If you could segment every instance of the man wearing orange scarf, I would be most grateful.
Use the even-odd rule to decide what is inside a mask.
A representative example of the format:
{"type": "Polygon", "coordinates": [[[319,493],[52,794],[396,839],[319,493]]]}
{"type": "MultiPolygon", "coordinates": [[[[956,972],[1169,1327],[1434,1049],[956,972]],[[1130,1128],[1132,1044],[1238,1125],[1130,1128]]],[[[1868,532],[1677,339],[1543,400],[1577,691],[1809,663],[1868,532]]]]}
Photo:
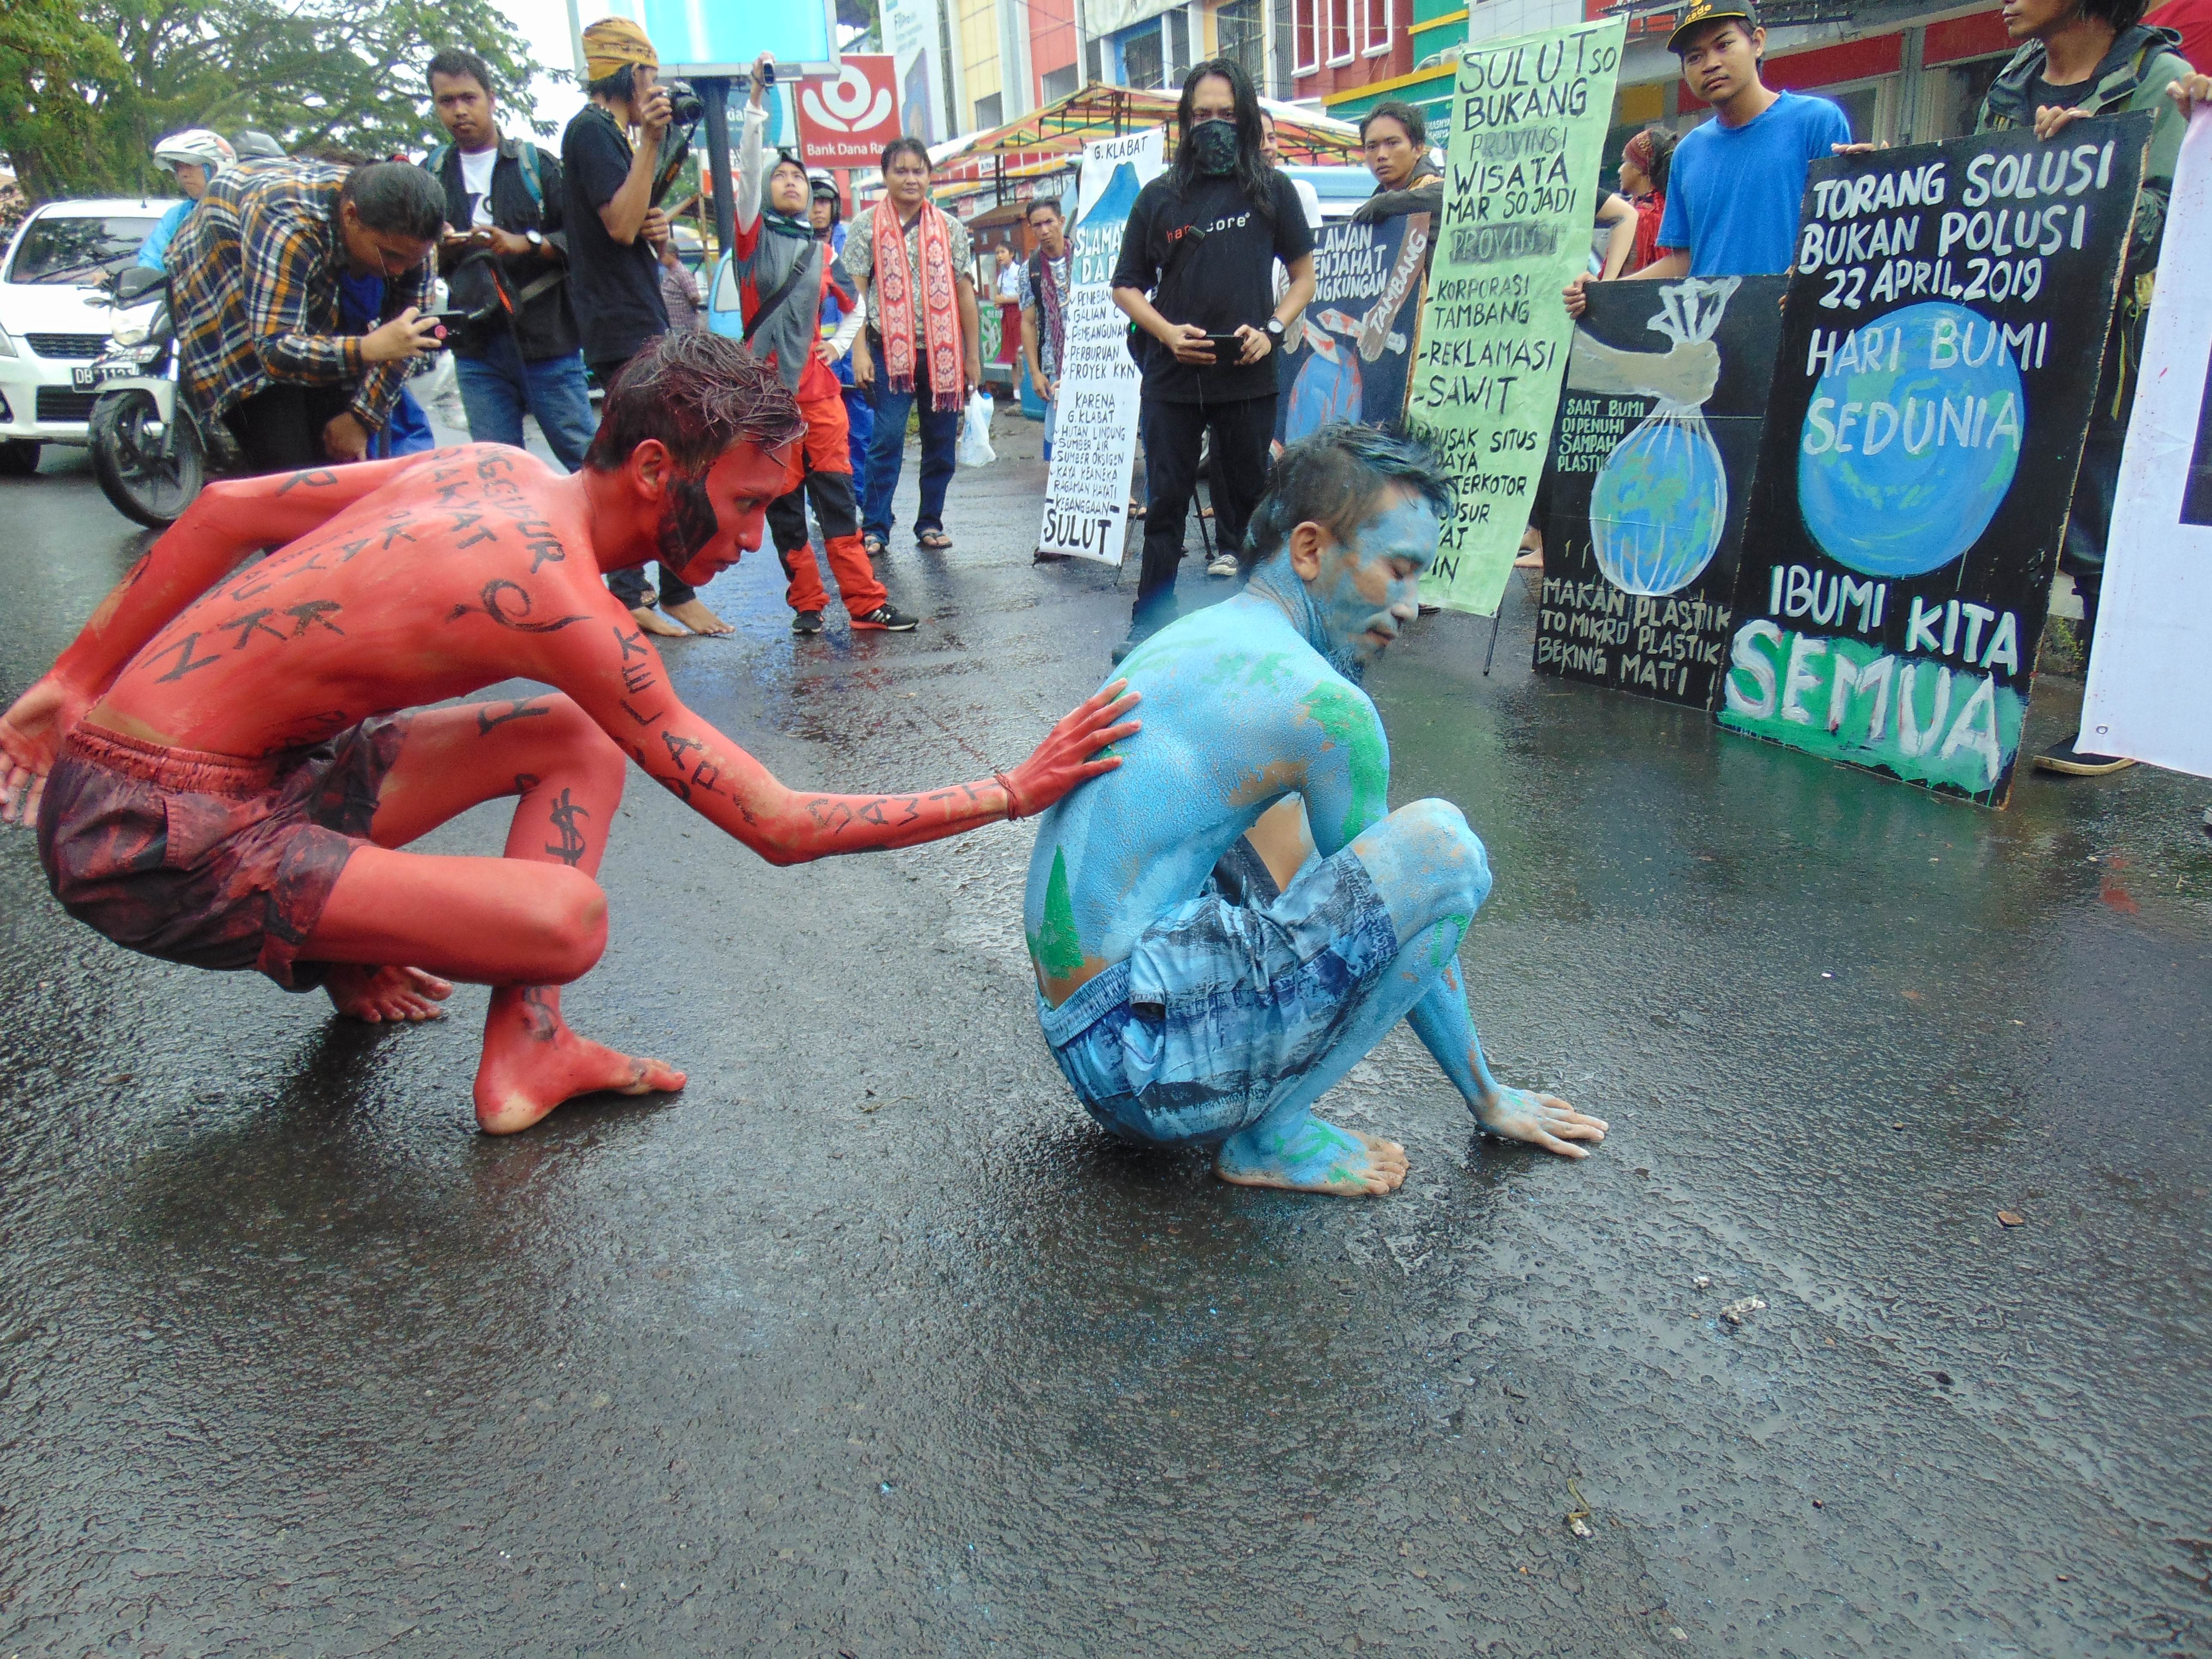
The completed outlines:
{"type": "Polygon", "coordinates": [[[886,146],[880,157],[888,199],[862,210],[854,221],[842,258],[866,306],[869,324],[851,353],[854,383],[868,392],[877,415],[869,455],[862,525],[865,546],[872,556],[883,551],[892,527],[891,502],[902,470],[907,414],[920,398],[922,453],[915,542],[924,549],[943,551],[953,544],[943,530],[943,507],[961,416],[969,390],[981,383],[977,301],[969,271],[972,246],[968,230],[930,202],[928,151],[917,139],[904,137],[886,146]]]}

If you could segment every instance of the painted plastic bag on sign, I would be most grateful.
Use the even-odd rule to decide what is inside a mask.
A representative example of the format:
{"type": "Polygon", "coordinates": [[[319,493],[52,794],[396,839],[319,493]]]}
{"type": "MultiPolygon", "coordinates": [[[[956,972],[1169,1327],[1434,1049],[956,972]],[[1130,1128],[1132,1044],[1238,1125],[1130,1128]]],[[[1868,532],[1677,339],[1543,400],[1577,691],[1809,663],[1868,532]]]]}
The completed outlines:
{"type": "MultiPolygon", "coordinates": [[[[1698,579],[1711,559],[1723,534],[1729,506],[1726,471],[1700,404],[1685,404],[1663,396],[1641,423],[1616,446],[1596,475],[1591,495],[1592,548],[1598,564],[1609,581],[1632,595],[1660,596],[1676,592],[1698,579]]],[[[1663,315],[1646,325],[1678,345],[1710,340],[1741,278],[1688,280],[1662,290],[1663,315]]]]}
{"type": "Polygon", "coordinates": [[[990,428],[994,408],[993,400],[980,390],[971,392],[963,419],[962,430],[955,454],[959,465],[981,468],[994,462],[996,454],[990,440],[990,428]]]}

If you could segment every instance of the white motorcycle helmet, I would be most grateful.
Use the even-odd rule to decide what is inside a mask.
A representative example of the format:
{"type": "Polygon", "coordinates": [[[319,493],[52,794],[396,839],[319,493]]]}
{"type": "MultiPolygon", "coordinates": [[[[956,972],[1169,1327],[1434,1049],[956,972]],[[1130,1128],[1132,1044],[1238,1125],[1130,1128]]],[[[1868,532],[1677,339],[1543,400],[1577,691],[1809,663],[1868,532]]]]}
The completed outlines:
{"type": "Polygon", "coordinates": [[[228,141],[210,129],[186,129],[161,139],[154,149],[155,164],[165,173],[173,173],[179,163],[196,164],[203,167],[210,182],[222,169],[236,161],[236,153],[228,141]]]}

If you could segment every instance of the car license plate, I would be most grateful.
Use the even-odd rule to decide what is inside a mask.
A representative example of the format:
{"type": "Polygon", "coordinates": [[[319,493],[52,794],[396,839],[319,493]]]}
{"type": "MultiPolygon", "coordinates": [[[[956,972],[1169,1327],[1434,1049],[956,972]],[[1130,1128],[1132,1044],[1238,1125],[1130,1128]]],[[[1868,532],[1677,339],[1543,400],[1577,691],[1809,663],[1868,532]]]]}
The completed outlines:
{"type": "Polygon", "coordinates": [[[90,390],[107,381],[133,377],[141,372],[137,364],[125,360],[77,366],[72,369],[72,384],[78,390],[90,390]]]}

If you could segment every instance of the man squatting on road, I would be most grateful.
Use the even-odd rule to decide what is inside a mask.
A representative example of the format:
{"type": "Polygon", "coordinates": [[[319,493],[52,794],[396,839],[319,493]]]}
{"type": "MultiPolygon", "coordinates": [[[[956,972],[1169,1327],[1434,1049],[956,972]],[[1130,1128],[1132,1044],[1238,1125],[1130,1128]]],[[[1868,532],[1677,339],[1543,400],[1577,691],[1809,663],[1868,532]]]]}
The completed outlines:
{"type": "Polygon", "coordinates": [[[842,390],[830,368],[858,334],[866,313],[826,240],[818,239],[811,221],[811,185],[801,161],[781,152],[767,176],[768,210],[763,213],[761,168],[767,113],[763,100],[772,55],[764,54],[754,64],[736,167],[734,262],[747,343],[757,354],[773,362],[784,385],[795,393],[805,427],[801,458],[805,477],[768,508],[769,527],[787,579],[787,596],[795,635],[819,635],[827,600],[806,527],[805,501],[811,495],[822,528],[824,549],[854,630],[911,631],[917,619],[893,608],[860,541],[842,390]],[[826,341],[817,334],[823,297],[833,283],[833,266],[841,302],[848,308],[838,337],[826,341]]]}
{"type": "Polygon", "coordinates": [[[1431,565],[1450,498],[1426,451],[1398,434],[1337,422],[1286,449],[1249,526],[1243,592],[1167,626],[1130,653],[1124,672],[1147,706],[1143,736],[1117,748],[1125,765],[1055,806],[1039,824],[1024,908],[1044,1034],[1064,1073],[1093,1116],[1115,1134],[1151,1144],[1218,1144],[1215,1173],[1232,1182],[1352,1195],[1391,1191],[1407,1173],[1402,1146],[1318,1120],[1313,1105],[1405,1017],[1487,1132],[1578,1158],[1608,1127],[1557,1098],[1499,1085],[1489,1073],[1468,1012],[1455,951],[1491,882],[1484,849],[1455,806],[1430,799],[1388,812],[1389,751],[1376,708],[1353,681],[1415,615],[1418,576],[1431,565]]]}
{"type": "Polygon", "coordinates": [[[558,988],[590,970],[606,942],[606,897],[594,879],[631,760],[703,816],[776,865],[926,842],[1040,809],[1115,763],[1093,752],[1136,730],[1116,690],[1090,699],[1010,775],[911,795],[844,795],[793,791],[678,699],[655,650],[602,576],[653,557],[702,583],[760,544],[764,505],[788,489],[802,424],[789,391],[735,341],[692,331],[660,337],[628,365],[610,392],[583,471],[566,477],[508,446],[475,445],[404,459],[212,484],[112,592],[52,669],[0,718],[0,818],[36,822],[40,858],[64,908],[115,942],[172,961],[219,969],[256,968],[289,989],[322,984],[342,1011],[369,1019],[427,1018],[456,978],[494,987],[474,1091],[478,1123],[493,1133],[520,1130],[577,1094],[679,1090],[684,1073],[579,1038],[562,1021],[558,988]],[[518,798],[503,858],[397,851],[484,799],[518,798]],[[424,708],[518,676],[553,688],[520,701],[424,708]],[[240,561],[274,542],[280,550],[239,571],[240,561]]]}

